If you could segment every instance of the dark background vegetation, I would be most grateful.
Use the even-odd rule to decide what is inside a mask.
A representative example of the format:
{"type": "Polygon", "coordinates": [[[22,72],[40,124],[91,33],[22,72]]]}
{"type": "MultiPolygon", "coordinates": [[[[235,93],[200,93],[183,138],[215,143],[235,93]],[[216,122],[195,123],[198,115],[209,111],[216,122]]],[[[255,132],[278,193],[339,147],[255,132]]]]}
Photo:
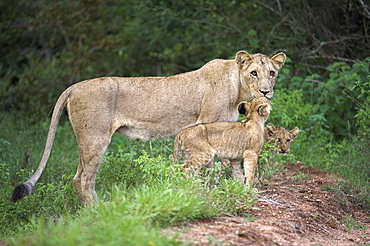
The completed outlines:
{"type": "MultiPolygon", "coordinates": [[[[87,79],[104,76],[164,76],[193,70],[216,58],[232,59],[237,51],[244,50],[250,53],[262,53],[270,56],[278,52],[285,52],[288,57],[286,64],[280,72],[275,88],[274,109],[270,117],[271,122],[291,129],[297,125],[302,131],[292,146],[293,159],[330,171],[340,173],[355,185],[347,188],[364,200],[368,199],[369,166],[370,80],[369,76],[370,50],[370,2],[362,0],[304,0],[300,1],[278,0],[229,1],[213,0],[192,0],[178,1],[144,0],[140,1],[128,0],[113,1],[93,0],[72,1],[68,0],[21,0],[17,1],[3,0],[0,4],[0,167],[2,174],[1,186],[8,188],[2,190],[1,199],[8,199],[14,185],[28,177],[40,159],[53,106],[63,90],[74,83],[87,79]]],[[[49,208],[54,207],[68,206],[65,196],[75,197],[70,181],[77,165],[77,148],[67,118],[64,114],[57,136],[56,143],[46,173],[42,178],[46,182],[59,181],[51,186],[40,186],[43,190],[59,188],[60,202],[50,206],[54,199],[41,192],[28,200],[32,204],[20,212],[7,200],[0,208],[5,215],[2,219],[26,221],[33,214],[41,214],[36,210],[42,206],[49,208]]],[[[120,160],[131,167],[133,159],[140,158],[141,150],[145,149],[154,156],[161,154],[167,158],[172,152],[172,139],[147,144],[114,139],[110,147],[119,148],[126,154],[120,160]]],[[[113,160],[109,170],[102,168],[103,175],[109,180],[119,179],[118,174],[132,177],[113,160]]]]}
{"type": "MultiPolygon", "coordinates": [[[[1,12],[0,35],[0,56],[1,102],[0,109],[7,112],[16,110],[28,114],[34,122],[50,112],[57,98],[66,87],[82,80],[103,76],[145,76],[168,75],[197,69],[209,60],[216,58],[232,58],[236,52],[243,49],[251,53],[263,53],[269,55],[282,51],[290,57],[285,78],[279,81],[275,88],[302,89],[304,97],[313,104],[324,106],[316,110],[326,114],[327,119],[333,119],[333,125],[329,126],[338,137],[355,131],[354,123],[355,105],[352,94],[348,95],[344,94],[346,84],[339,85],[340,81],[336,81],[327,94],[323,94],[321,83],[326,83],[325,78],[329,72],[327,67],[336,62],[346,63],[350,66],[359,61],[363,61],[369,56],[370,28],[370,5],[363,0],[295,1],[280,0],[272,1],[206,1],[192,0],[179,2],[146,0],[140,1],[69,1],[65,0],[53,1],[22,1],[13,2],[5,0],[0,3],[1,12]],[[309,75],[316,75],[309,81],[291,79],[296,76],[303,78],[309,75]],[[348,122],[340,121],[347,118],[348,122]],[[329,104],[331,108],[327,113],[329,104]]],[[[367,79],[367,73],[360,79],[367,79]]]]}

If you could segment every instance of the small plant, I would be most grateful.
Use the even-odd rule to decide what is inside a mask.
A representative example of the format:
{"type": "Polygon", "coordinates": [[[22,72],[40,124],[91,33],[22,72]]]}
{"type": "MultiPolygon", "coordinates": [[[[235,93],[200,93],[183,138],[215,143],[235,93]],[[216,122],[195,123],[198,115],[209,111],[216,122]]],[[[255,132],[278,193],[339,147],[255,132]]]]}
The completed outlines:
{"type": "Polygon", "coordinates": [[[252,205],[258,200],[256,197],[256,191],[248,188],[241,184],[237,180],[231,179],[221,179],[220,184],[210,191],[211,199],[214,201],[211,203],[217,204],[219,210],[224,213],[235,214],[240,211],[244,211],[252,208],[252,205]]]}
{"type": "Polygon", "coordinates": [[[348,198],[343,194],[345,193],[341,190],[339,184],[338,186],[334,186],[324,185],[320,187],[323,190],[329,191],[335,194],[337,200],[344,204],[348,202],[348,198]]]}
{"type": "Polygon", "coordinates": [[[344,218],[340,220],[341,223],[346,226],[348,232],[350,233],[354,230],[352,229],[359,229],[366,233],[367,229],[368,228],[364,225],[363,225],[354,218],[353,217],[351,214],[347,214],[344,218]]]}
{"type": "Polygon", "coordinates": [[[276,167],[278,166],[277,165],[271,166],[270,162],[273,156],[272,151],[271,153],[272,150],[277,151],[279,151],[278,147],[274,144],[270,144],[266,142],[265,142],[262,150],[261,153],[258,158],[258,164],[256,172],[257,179],[260,181],[264,179],[269,179],[280,169],[276,167]]]}
{"type": "MultiPolygon", "coordinates": [[[[57,220],[61,214],[67,213],[78,210],[80,207],[80,202],[76,196],[71,180],[73,176],[64,175],[61,182],[39,183],[37,187],[32,194],[24,199],[20,202],[15,204],[10,200],[11,195],[14,188],[10,182],[9,173],[9,168],[7,164],[1,163],[0,166],[0,171],[3,175],[0,178],[0,185],[3,189],[0,189],[0,197],[5,198],[0,200],[0,213],[2,216],[0,219],[0,235],[11,235],[17,232],[16,228],[27,227],[32,217],[36,215],[40,218],[48,218],[48,220],[53,221],[57,220]]],[[[24,176],[27,171],[22,169],[18,174],[20,176],[24,176]]]]}

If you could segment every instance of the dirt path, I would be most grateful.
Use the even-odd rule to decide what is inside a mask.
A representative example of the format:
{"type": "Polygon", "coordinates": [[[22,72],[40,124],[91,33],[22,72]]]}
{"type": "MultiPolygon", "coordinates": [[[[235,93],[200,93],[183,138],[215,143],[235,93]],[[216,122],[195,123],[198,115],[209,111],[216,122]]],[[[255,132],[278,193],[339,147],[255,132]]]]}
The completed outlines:
{"type": "Polygon", "coordinates": [[[222,216],[216,219],[206,219],[188,223],[180,227],[171,228],[171,232],[180,232],[179,239],[192,245],[304,245],[359,245],[370,244],[370,211],[360,207],[352,197],[336,189],[340,182],[344,182],[340,176],[331,175],[323,171],[311,167],[307,167],[302,163],[286,163],[284,169],[266,186],[258,188],[264,191],[255,206],[259,208],[247,212],[252,213],[254,218],[253,223],[243,216],[222,216]]]}

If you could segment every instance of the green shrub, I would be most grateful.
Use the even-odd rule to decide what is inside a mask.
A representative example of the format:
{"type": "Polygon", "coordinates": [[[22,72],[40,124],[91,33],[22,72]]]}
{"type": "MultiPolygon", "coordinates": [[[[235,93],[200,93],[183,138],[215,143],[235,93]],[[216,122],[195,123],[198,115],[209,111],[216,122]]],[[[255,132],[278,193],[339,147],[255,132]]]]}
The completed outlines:
{"type": "MultiPolygon", "coordinates": [[[[364,81],[360,80],[356,81],[354,85],[350,88],[351,91],[356,94],[356,104],[355,108],[357,109],[357,112],[355,116],[356,120],[356,123],[359,129],[359,133],[362,133],[362,131],[368,131],[368,128],[370,120],[370,76],[369,74],[366,81],[364,81]]],[[[370,61],[370,58],[367,59],[370,61]]],[[[357,65],[360,66],[361,64],[357,65]]]]}
{"type": "Polygon", "coordinates": [[[329,144],[333,141],[333,137],[329,130],[329,124],[323,114],[315,114],[315,107],[306,101],[305,101],[302,90],[298,90],[288,91],[283,89],[276,91],[276,96],[272,99],[273,105],[273,109],[267,122],[273,123],[277,127],[281,126],[289,130],[293,129],[294,127],[298,127],[300,131],[296,139],[291,146],[291,151],[293,155],[289,155],[289,161],[300,161],[304,160],[308,164],[312,164],[321,159],[321,154],[324,154],[329,144]]]}
{"type": "Polygon", "coordinates": [[[28,233],[23,233],[15,238],[9,240],[10,245],[82,245],[80,246],[89,245],[181,245],[175,238],[168,238],[161,235],[159,231],[142,218],[138,216],[131,216],[123,211],[116,205],[109,204],[105,206],[100,206],[96,209],[92,208],[85,208],[77,218],[72,218],[69,216],[60,219],[54,223],[43,220],[39,220],[33,219],[28,233]]]}
{"type": "MultiPolygon", "coordinates": [[[[26,226],[32,217],[37,214],[41,218],[47,218],[52,221],[57,220],[60,215],[78,210],[81,204],[76,195],[71,181],[72,176],[63,175],[62,180],[58,182],[46,183],[41,182],[37,184],[37,187],[30,196],[25,197],[22,201],[15,204],[10,200],[14,187],[10,182],[9,165],[4,163],[0,163],[0,173],[4,174],[0,178],[0,185],[3,189],[0,189],[0,214],[2,214],[2,218],[0,220],[0,235],[11,235],[16,232],[16,228],[26,226]]],[[[25,169],[17,173],[21,176],[25,175],[25,169]]]]}
{"type": "Polygon", "coordinates": [[[202,193],[194,193],[189,185],[189,183],[180,181],[174,182],[167,180],[155,184],[149,185],[144,184],[136,188],[128,188],[124,186],[115,186],[112,196],[112,201],[102,205],[107,206],[106,211],[110,210],[109,206],[112,205],[121,207],[119,208],[115,208],[126,214],[139,217],[145,221],[150,222],[161,226],[174,224],[174,223],[186,220],[191,220],[197,218],[207,217],[210,215],[205,211],[206,200],[199,195],[202,193]]]}
{"type": "Polygon", "coordinates": [[[244,213],[248,210],[252,208],[253,204],[258,200],[256,197],[256,190],[247,188],[247,187],[241,184],[235,179],[228,179],[222,178],[219,185],[210,190],[210,199],[212,202],[208,205],[216,204],[219,214],[221,212],[231,214],[237,214],[241,212],[244,213]]]}
{"type": "Polygon", "coordinates": [[[139,156],[137,152],[133,150],[129,152],[125,149],[119,148],[117,153],[107,152],[99,172],[97,179],[97,185],[102,189],[106,189],[119,183],[123,183],[128,186],[134,185],[155,183],[172,177],[173,169],[172,161],[159,155],[155,157],[150,156],[144,149],[139,156]]]}
{"type": "Polygon", "coordinates": [[[336,62],[326,67],[324,73],[314,73],[304,77],[292,75],[296,70],[293,64],[288,61],[279,74],[276,85],[276,90],[285,89],[289,91],[300,90],[302,91],[303,100],[310,103],[313,106],[311,115],[321,115],[327,120],[328,130],[334,135],[336,139],[342,139],[347,136],[355,133],[359,125],[365,123],[369,118],[369,114],[365,113],[368,106],[369,99],[366,93],[369,88],[369,74],[370,58],[352,64],[351,66],[342,62],[336,62]]]}

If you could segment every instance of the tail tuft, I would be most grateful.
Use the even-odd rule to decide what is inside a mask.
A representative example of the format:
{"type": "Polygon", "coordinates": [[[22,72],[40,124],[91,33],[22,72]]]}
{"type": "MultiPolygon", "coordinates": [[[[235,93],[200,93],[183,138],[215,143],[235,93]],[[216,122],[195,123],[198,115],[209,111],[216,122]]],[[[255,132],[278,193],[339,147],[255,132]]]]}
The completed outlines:
{"type": "Polygon", "coordinates": [[[19,184],[14,190],[12,196],[12,201],[15,203],[23,198],[28,195],[31,194],[33,186],[30,184],[26,182],[25,183],[19,184]]]}

